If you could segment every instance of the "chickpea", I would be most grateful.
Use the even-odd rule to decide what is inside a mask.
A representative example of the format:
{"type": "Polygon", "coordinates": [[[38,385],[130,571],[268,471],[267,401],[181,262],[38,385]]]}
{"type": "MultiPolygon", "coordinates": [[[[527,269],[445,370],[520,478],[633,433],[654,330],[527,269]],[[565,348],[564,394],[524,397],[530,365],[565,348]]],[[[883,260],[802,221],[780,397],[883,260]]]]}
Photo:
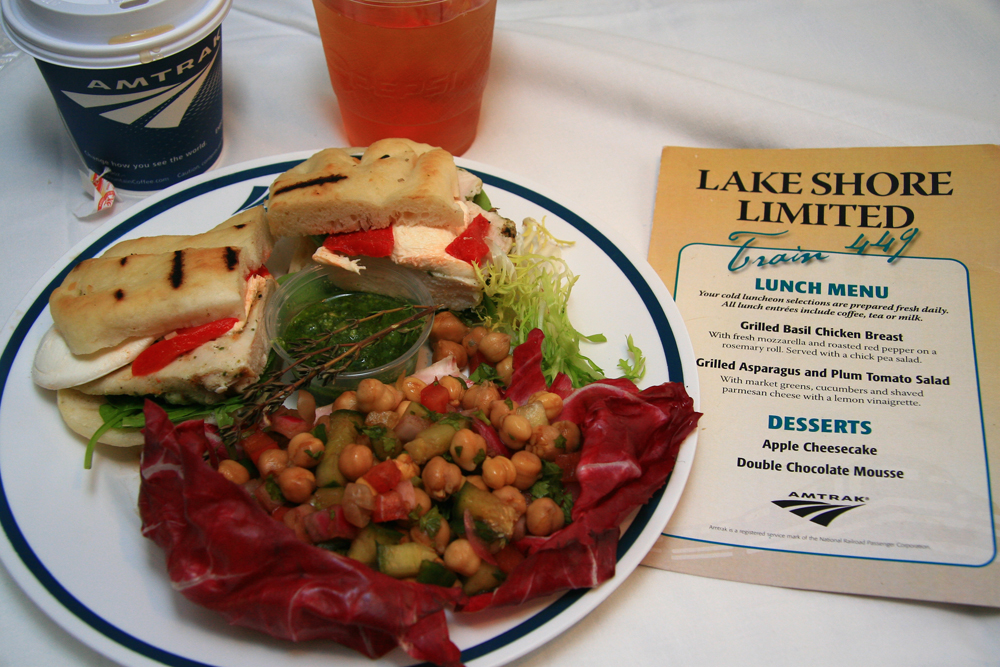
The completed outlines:
{"type": "Polygon", "coordinates": [[[444,553],[444,562],[446,567],[454,572],[463,576],[471,576],[479,569],[482,564],[481,558],[475,553],[470,542],[462,537],[449,544],[444,553]]]}
{"type": "Polygon", "coordinates": [[[332,405],[333,410],[357,410],[358,406],[357,395],[355,391],[351,390],[352,391],[346,391],[339,395],[334,401],[332,405]]]}
{"type": "Polygon", "coordinates": [[[571,453],[579,450],[582,442],[582,435],[579,426],[572,421],[562,420],[551,424],[558,430],[564,441],[564,453],[571,453]]]}
{"type": "Polygon", "coordinates": [[[396,409],[395,412],[397,416],[401,417],[406,414],[413,401],[404,398],[399,404],[396,409]]]}
{"type": "Polygon", "coordinates": [[[510,448],[516,450],[521,450],[529,440],[533,430],[529,421],[523,416],[516,414],[509,414],[503,420],[500,428],[498,432],[501,441],[510,448]]]}
{"type": "Polygon", "coordinates": [[[503,420],[507,415],[512,413],[518,406],[517,402],[509,399],[496,400],[491,403],[489,407],[488,415],[490,423],[497,429],[501,427],[503,420]]]}
{"type": "Polygon", "coordinates": [[[395,387],[385,384],[374,378],[366,378],[360,382],[356,391],[357,399],[357,410],[365,413],[374,412],[393,411],[402,399],[402,394],[395,387]]]}
{"type": "Polygon", "coordinates": [[[240,485],[244,484],[250,480],[249,471],[243,465],[232,459],[227,459],[220,461],[217,471],[227,479],[235,484],[240,485]]]}
{"type": "Polygon", "coordinates": [[[403,479],[410,479],[420,476],[420,469],[419,465],[415,463],[409,453],[404,452],[398,456],[393,460],[398,469],[399,469],[403,479]]]}
{"type": "Polygon", "coordinates": [[[453,406],[457,406],[461,405],[464,396],[466,392],[466,384],[462,379],[452,376],[445,376],[438,379],[438,384],[446,389],[449,394],[449,403],[453,406]]]}
{"type": "Polygon", "coordinates": [[[498,489],[513,484],[517,476],[517,471],[512,462],[508,457],[501,456],[486,458],[482,466],[482,477],[487,486],[493,489],[498,489]]]}
{"type": "Polygon", "coordinates": [[[502,382],[506,385],[510,385],[513,373],[513,357],[509,355],[495,365],[495,369],[502,382]]]}
{"type": "Polygon", "coordinates": [[[273,475],[277,476],[289,465],[289,457],[287,451],[280,449],[269,449],[262,452],[258,458],[257,463],[258,470],[262,478],[266,478],[273,475]]]}
{"type": "Polygon", "coordinates": [[[465,482],[470,484],[485,492],[489,492],[490,490],[483,479],[481,475],[471,475],[465,477],[465,482]]]}
{"type": "Polygon", "coordinates": [[[526,527],[529,533],[536,536],[547,536],[562,528],[565,522],[563,510],[550,498],[544,497],[535,500],[528,506],[526,514],[526,527]]]}
{"type": "Polygon", "coordinates": [[[483,337],[490,332],[484,327],[478,326],[471,329],[462,339],[462,344],[465,348],[468,356],[474,356],[483,337]]]}
{"type": "Polygon", "coordinates": [[[555,461],[557,455],[563,453],[565,449],[560,431],[556,427],[549,425],[542,425],[534,429],[530,440],[524,450],[535,454],[541,459],[548,461],[555,461]]]}
{"type": "Polygon", "coordinates": [[[436,314],[432,324],[431,337],[436,340],[446,340],[458,343],[461,343],[463,338],[469,331],[469,327],[465,324],[453,313],[449,311],[443,311],[436,314]]]}
{"type": "Polygon", "coordinates": [[[305,503],[316,488],[316,480],[312,472],[308,469],[296,466],[287,468],[278,475],[277,482],[286,500],[295,503],[305,503]]]}
{"type": "Polygon", "coordinates": [[[468,364],[468,354],[463,346],[459,343],[448,340],[439,340],[433,344],[433,351],[432,360],[435,362],[440,361],[450,356],[454,358],[455,363],[458,368],[465,368],[468,364]]]}
{"type": "Polygon", "coordinates": [[[299,415],[311,429],[315,425],[316,413],[316,398],[308,391],[304,390],[300,390],[297,395],[297,400],[296,409],[299,415]]]}
{"type": "Polygon", "coordinates": [[[462,399],[462,408],[469,410],[480,410],[486,414],[492,403],[500,398],[500,393],[497,387],[491,382],[484,382],[475,385],[466,390],[465,394],[462,399]]]}
{"type": "Polygon", "coordinates": [[[478,346],[478,351],[486,361],[492,365],[495,365],[509,355],[511,338],[509,334],[498,332],[490,332],[481,339],[478,346]]]}
{"type": "Polygon", "coordinates": [[[427,385],[424,381],[414,376],[408,376],[400,379],[397,384],[397,389],[399,389],[406,400],[417,402],[420,400],[420,393],[427,385]]]}
{"type": "Polygon", "coordinates": [[[371,449],[363,445],[353,443],[348,445],[341,451],[338,462],[339,469],[344,476],[351,481],[355,481],[364,475],[374,464],[374,455],[371,449]]]}
{"type": "Polygon", "coordinates": [[[561,412],[563,408],[563,400],[559,395],[552,392],[540,391],[532,395],[529,400],[529,403],[536,402],[541,403],[544,408],[546,417],[550,422],[556,418],[561,412]]]}
{"type": "Polygon", "coordinates": [[[527,502],[523,492],[511,485],[509,485],[494,490],[492,494],[506,505],[514,509],[518,517],[524,516],[527,508],[527,502]]]}
{"type": "Polygon", "coordinates": [[[536,455],[530,452],[522,450],[514,453],[511,458],[511,460],[517,472],[517,476],[513,486],[523,491],[529,489],[537,480],[540,475],[542,467],[541,459],[536,455]]]}
{"type": "Polygon", "coordinates": [[[485,438],[470,429],[465,428],[456,432],[451,441],[450,450],[453,461],[462,469],[470,472],[476,469],[485,457],[486,449],[486,443],[485,438]]]}
{"type": "Polygon", "coordinates": [[[425,465],[421,475],[425,492],[433,499],[440,501],[445,499],[458,491],[464,482],[461,470],[457,465],[448,462],[440,456],[435,456],[425,465]]]}
{"type": "Polygon", "coordinates": [[[432,505],[432,501],[428,494],[422,489],[418,488],[414,488],[416,503],[415,510],[417,511],[417,515],[421,517],[431,509],[432,505]]]}
{"type": "Polygon", "coordinates": [[[439,555],[444,553],[451,539],[451,531],[450,526],[447,521],[441,520],[438,531],[433,535],[427,535],[418,525],[410,529],[409,536],[412,540],[433,548],[439,555]]]}
{"type": "Polygon", "coordinates": [[[312,468],[318,465],[320,459],[325,449],[324,443],[318,438],[308,432],[295,435],[288,443],[287,452],[290,460],[294,465],[307,468],[312,468]]]}

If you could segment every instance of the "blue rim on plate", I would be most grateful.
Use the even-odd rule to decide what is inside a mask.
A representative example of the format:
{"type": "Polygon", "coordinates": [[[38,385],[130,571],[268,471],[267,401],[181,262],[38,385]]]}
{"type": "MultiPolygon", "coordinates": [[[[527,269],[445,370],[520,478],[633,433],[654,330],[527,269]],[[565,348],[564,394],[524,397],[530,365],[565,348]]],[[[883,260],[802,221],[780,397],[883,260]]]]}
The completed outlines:
{"type": "MultiPolygon", "coordinates": [[[[290,160],[244,169],[198,182],[155,201],[131,215],[96,239],[64,267],[45,287],[21,317],[0,357],[0,408],[14,361],[28,332],[47,305],[49,296],[78,262],[93,257],[123,235],[178,205],[213,191],[259,177],[282,173],[302,161],[290,160]]],[[[559,217],[584,235],[612,260],[638,294],[652,320],[661,342],[670,381],[685,383],[679,347],[662,305],[649,284],[624,252],[583,218],[549,198],[521,185],[480,170],[469,169],[483,180],[484,184],[504,190],[541,207],[559,217]]],[[[205,663],[183,657],[152,645],[120,629],[94,612],[70,593],[46,568],[23,535],[12,512],[0,473],[0,525],[22,563],[42,587],[71,614],[94,630],[117,644],[147,658],[171,667],[211,667],[205,663]]],[[[507,646],[560,615],[591,589],[579,589],[567,592],[540,611],[516,626],[488,640],[462,651],[462,661],[468,662],[507,646]]],[[[666,488],[666,483],[639,511],[619,541],[616,557],[620,561],[643,531],[656,509],[666,488]]],[[[255,185],[241,210],[256,204],[262,199],[266,189],[255,185]]]]}

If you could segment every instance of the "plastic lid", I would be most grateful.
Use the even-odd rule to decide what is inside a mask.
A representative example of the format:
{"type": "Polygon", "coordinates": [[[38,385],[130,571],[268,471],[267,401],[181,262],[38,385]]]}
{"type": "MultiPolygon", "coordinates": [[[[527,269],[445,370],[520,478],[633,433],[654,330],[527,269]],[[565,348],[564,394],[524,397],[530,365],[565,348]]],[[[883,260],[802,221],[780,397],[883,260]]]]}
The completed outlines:
{"type": "Polygon", "coordinates": [[[58,65],[89,69],[98,69],[129,66],[150,62],[181,51],[203,38],[218,26],[229,11],[231,0],[0,0],[4,30],[12,41],[22,50],[38,59],[58,65]]]}

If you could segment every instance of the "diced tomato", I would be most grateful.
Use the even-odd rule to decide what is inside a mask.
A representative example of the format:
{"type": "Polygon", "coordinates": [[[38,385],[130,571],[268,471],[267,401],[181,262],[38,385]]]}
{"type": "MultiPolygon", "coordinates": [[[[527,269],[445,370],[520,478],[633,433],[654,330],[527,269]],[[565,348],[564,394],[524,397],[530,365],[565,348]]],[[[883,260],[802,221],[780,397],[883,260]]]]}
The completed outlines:
{"type": "Polygon", "coordinates": [[[272,518],[279,521],[283,521],[285,517],[292,508],[286,505],[282,505],[275,508],[271,513],[272,518]]]}
{"type": "Polygon", "coordinates": [[[484,239],[490,228],[490,221],[479,214],[445,249],[446,253],[456,258],[472,264],[482,264],[489,252],[489,248],[484,239]]]}
{"type": "Polygon", "coordinates": [[[309,424],[297,414],[287,408],[282,407],[270,417],[272,430],[290,439],[296,435],[306,432],[310,430],[309,424]]]}
{"type": "Polygon", "coordinates": [[[337,538],[354,539],[360,530],[345,519],[344,507],[340,505],[334,505],[327,511],[320,511],[309,514],[303,520],[305,530],[313,542],[321,542],[337,538]]]}
{"type": "Polygon", "coordinates": [[[223,318],[212,322],[194,327],[178,329],[175,336],[157,342],[146,349],[132,362],[131,371],[133,376],[140,377],[159,371],[171,363],[183,354],[192,350],[227,333],[240,321],[236,318],[223,318]]]}
{"type": "Polygon", "coordinates": [[[283,498],[276,498],[271,496],[268,483],[264,483],[255,488],[252,495],[261,507],[267,512],[279,520],[283,517],[283,513],[279,509],[284,507],[283,498]],[[275,512],[279,512],[276,517],[275,512]]]}
{"type": "Polygon", "coordinates": [[[255,431],[242,440],[240,444],[246,454],[256,466],[261,453],[266,450],[279,448],[278,444],[274,439],[262,432],[255,431]]]}
{"type": "Polygon", "coordinates": [[[411,510],[407,505],[402,496],[397,491],[391,491],[387,493],[381,493],[375,496],[375,501],[372,513],[372,520],[376,522],[382,522],[393,521],[407,518],[411,510]]]}
{"type": "Polygon", "coordinates": [[[251,270],[248,274],[247,277],[248,280],[253,277],[258,276],[265,277],[269,277],[272,275],[266,266],[262,265],[256,269],[251,270]]]}
{"type": "Polygon", "coordinates": [[[376,465],[363,475],[363,479],[379,494],[386,493],[393,490],[400,482],[402,478],[402,474],[396,464],[391,460],[386,460],[376,465]]]}
{"type": "Polygon", "coordinates": [[[438,383],[436,382],[424,387],[420,393],[420,404],[429,410],[440,413],[448,412],[450,398],[450,394],[446,388],[438,383]]]}
{"type": "Polygon", "coordinates": [[[387,257],[391,255],[394,247],[394,238],[391,226],[386,228],[343,233],[330,235],[324,240],[323,247],[328,250],[335,253],[348,256],[387,257]]]}

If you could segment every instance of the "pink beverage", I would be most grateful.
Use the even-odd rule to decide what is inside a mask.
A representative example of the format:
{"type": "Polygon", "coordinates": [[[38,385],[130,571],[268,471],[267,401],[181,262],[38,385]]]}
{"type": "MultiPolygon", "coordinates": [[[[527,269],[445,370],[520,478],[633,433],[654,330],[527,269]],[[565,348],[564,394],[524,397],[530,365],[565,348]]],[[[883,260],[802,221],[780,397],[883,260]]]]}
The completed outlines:
{"type": "Polygon", "coordinates": [[[402,137],[444,148],[455,156],[466,152],[475,137],[490,60],[496,0],[313,0],[333,88],[337,97],[347,136],[353,146],[367,146],[381,138],[402,137]]]}

